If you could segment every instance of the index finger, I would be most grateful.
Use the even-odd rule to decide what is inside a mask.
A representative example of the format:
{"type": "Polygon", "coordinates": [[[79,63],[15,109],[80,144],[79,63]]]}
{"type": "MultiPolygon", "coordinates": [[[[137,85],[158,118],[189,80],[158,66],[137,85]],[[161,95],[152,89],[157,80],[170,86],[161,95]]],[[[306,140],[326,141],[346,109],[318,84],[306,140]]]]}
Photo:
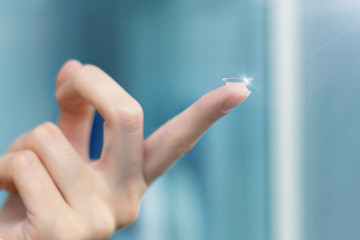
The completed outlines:
{"type": "Polygon", "coordinates": [[[246,85],[237,85],[233,86],[223,86],[205,95],[199,100],[177,116],[166,123],[150,136],[145,142],[145,151],[144,176],[148,185],[175,163],[177,159],[192,149],[192,148],[203,134],[219,119],[231,111],[235,107],[243,102],[251,93],[246,87],[246,85]]]}

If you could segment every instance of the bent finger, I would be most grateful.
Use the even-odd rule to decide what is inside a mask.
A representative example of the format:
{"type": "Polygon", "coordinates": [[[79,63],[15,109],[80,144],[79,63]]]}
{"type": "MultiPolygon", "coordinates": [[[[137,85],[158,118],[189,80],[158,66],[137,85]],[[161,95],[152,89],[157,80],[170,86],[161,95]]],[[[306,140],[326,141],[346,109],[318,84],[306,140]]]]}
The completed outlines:
{"type": "MultiPolygon", "coordinates": [[[[72,102],[66,101],[66,99],[60,97],[56,94],[60,110],[59,122],[59,126],[66,136],[71,143],[79,153],[84,159],[88,159],[90,135],[91,133],[91,126],[93,121],[94,111],[92,106],[82,99],[78,99],[72,102]]],[[[83,66],[79,61],[74,60],[70,60],[65,63],[61,68],[58,74],[56,84],[56,90],[60,89],[63,84],[68,80],[71,75],[83,66]]]]}
{"type": "Polygon", "coordinates": [[[31,151],[21,151],[13,156],[10,166],[16,188],[22,199],[27,210],[34,215],[41,214],[48,214],[48,218],[53,218],[52,213],[56,212],[55,208],[62,208],[67,205],[60,192],[36,154],[31,151]]]}
{"type": "Polygon", "coordinates": [[[147,183],[151,183],[156,178],[162,174],[170,167],[183,155],[192,149],[192,148],[203,134],[219,119],[231,111],[235,107],[243,102],[249,96],[250,92],[245,85],[237,86],[224,86],[206,94],[199,100],[180,114],[169,121],[152,134],[145,142],[145,152],[144,175],[147,183]]]}
{"type": "Polygon", "coordinates": [[[57,93],[58,98],[63,100],[64,104],[68,104],[79,99],[83,99],[92,105],[101,114],[105,121],[104,134],[104,142],[103,153],[98,165],[105,168],[108,171],[115,173],[111,175],[119,175],[119,169],[127,172],[126,176],[142,176],[142,170],[141,166],[142,162],[143,140],[143,113],[140,104],[133,98],[114,80],[108,75],[100,69],[91,65],[85,65],[71,76],[69,80],[64,83],[57,93]]]}
{"type": "Polygon", "coordinates": [[[83,161],[76,151],[66,138],[59,128],[54,123],[44,123],[29,133],[24,135],[17,139],[11,147],[11,151],[15,151],[30,150],[36,153],[63,195],[69,203],[74,204],[78,203],[85,193],[93,186],[94,178],[92,171],[89,165],[83,161]]]}

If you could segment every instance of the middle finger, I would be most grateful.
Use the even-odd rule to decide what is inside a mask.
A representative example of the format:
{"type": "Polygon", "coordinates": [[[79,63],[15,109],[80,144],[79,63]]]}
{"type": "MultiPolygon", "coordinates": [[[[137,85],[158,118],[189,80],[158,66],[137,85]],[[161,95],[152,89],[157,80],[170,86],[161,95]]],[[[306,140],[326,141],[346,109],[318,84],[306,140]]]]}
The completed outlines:
{"type": "Polygon", "coordinates": [[[95,166],[106,171],[108,176],[121,175],[122,178],[127,177],[134,178],[143,177],[142,170],[143,148],[143,113],[140,104],[133,98],[119,85],[108,75],[97,67],[90,65],[84,65],[81,69],[77,70],[61,87],[56,94],[64,99],[68,100],[82,98],[95,107],[105,120],[104,131],[104,144],[102,156],[95,166]]]}

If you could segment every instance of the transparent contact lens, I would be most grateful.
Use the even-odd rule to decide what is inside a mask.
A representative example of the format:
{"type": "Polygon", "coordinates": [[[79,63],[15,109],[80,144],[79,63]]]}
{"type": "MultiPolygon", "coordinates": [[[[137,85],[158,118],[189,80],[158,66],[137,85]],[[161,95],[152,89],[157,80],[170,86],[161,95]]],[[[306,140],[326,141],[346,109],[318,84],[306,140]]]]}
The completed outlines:
{"type": "Polygon", "coordinates": [[[222,81],[224,81],[227,86],[238,85],[245,85],[245,86],[249,84],[253,81],[253,78],[243,77],[239,77],[241,78],[223,78],[222,81]]]}
{"type": "Polygon", "coordinates": [[[247,87],[247,85],[251,83],[253,80],[253,78],[244,77],[240,77],[238,78],[223,78],[222,80],[225,82],[226,86],[231,86],[235,87],[240,94],[245,96],[249,96],[251,92],[247,87]]]}

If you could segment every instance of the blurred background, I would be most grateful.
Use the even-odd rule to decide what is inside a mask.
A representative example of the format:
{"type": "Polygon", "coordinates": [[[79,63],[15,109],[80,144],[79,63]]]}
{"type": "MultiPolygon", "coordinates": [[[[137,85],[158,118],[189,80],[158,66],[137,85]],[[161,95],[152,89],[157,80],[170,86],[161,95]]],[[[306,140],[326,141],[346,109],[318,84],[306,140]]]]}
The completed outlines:
{"type": "Polygon", "coordinates": [[[305,94],[304,104],[305,102],[304,123],[305,128],[304,183],[304,215],[305,239],[311,240],[324,239],[332,240],[339,239],[360,239],[360,99],[360,23],[360,2],[349,0],[340,1],[332,0],[304,0],[303,27],[304,47],[303,66],[305,94]]]}
{"type": "MultiPolygon", "coordinates": [[[[285,6],[280,13],[276,11],[282,0],[61,0],[0,0],[0,151],[2,155],[15,138],[45,121],[56,122],[58,113],[53,88],[57,71],[67,59],[72,58],[101,67],[139,101],[145,111],[145,137],[150,134],[170,118],[182,111],[205,93],[222,85],[221,78],[246,76],[254,78],[251,96],[237,109],[222,119],[205,135],[194,149],[180,160],[176,166],[154,183],[143,199],[140,217],[134,225],[115,234],[112,239],[153,240],[284,239],[273,233],[286,226],[274,226],[280,223],[274,195],[296,196],[297,201],[288,199],[278,205],[299,208],[300,214],[290,214],[290,218],[297,218],[292,240],[300,239],[300,235],[305,239],[360,239],[360,121],[360,66],[360,45],[360,4],[353,0],[288,0],[286,7],[296,3],[297,15],[289,14],[285,6]],[[290,155],[298,155],[297,170],[301,184],[292,187],[292,192],[282,188],[275,178],[273,169],[281,165],[286,173],[287,167],[278,158],[286,159],[290,155]],[[294,42],[292,35],[296,35],[296,44],[278,44],[285,47],[296,47],[302,53],[289,56],[297,59],[296,72],[292,63],[276,53],[283,51],[274,42],[279,29],[285,33],[285,43],[294,42]],[[300,78],[287,79],[283,86],[299,86],[300,95],[286,94],[286,90],[279,87],[274,72],[281,74],[282,69],[292,71],[300,78]],[[287,125],[303,134],[285,137],[275,146],[278,132],[285,131],[287,125]],[[282,22],[297,22],[291,32],[286,32],[275,19],[278,13],[282,22]],[[296,124],[289,124],[295,119],[287,118],[289,108],[296,112],[296,124]],[[272,148],[288,149],[289,155],[283,156],[272,148]],[[288,146],[299,141],[297,151],[288,146]],[[283,104],[276,104],[278,93],[283,104]],[[273,67],[278,58],[280,67],[273,67]],[[302,104],[293,106],[294,101],[302,104]]],[[[95,116],[91,155],[96,157],[100,150],[102,119],[95,116]]],[[[294,177],[291,173],[280,181],[291,183],[294,177]]],[[[2,201],[7,193],[1,192],[2,201]]]]}
{"type": "MultiPolygon", "coordinates": [[[[221,120],[200,142],[194,150],[180,160],[176,167],[157,181],[146,195],[142,205],[140,218],[133,226],[116,234],[112,239],[167,239],[265,239],[267,234],[267,179],[266,135],[265,40],[265,6],[262,2],[229,0],[166,0],[120,0],[88,0],[76,1],[36,0],[26,1],[2,0],[0,6],[0,106],[1,110],[0,131],[0,148],[3,153],[12,141],[20,134],[47,120],[57,121],[57,110],[53,88],[56,74],[63,62],[70,58],[97,65],[105,70],[142,104],[145,114],[145,135],[147,136],[168,120],[186,108],[208,91],[223,85],[222,78],[245,75],[256,78],[256,87],[251,98],[230,115],[221,120]]],[[[95,131],[103,123],[97,119],[95,125],[95,131]]],[[[93,149],[99,148],[94,138],[93,149]]]]}

